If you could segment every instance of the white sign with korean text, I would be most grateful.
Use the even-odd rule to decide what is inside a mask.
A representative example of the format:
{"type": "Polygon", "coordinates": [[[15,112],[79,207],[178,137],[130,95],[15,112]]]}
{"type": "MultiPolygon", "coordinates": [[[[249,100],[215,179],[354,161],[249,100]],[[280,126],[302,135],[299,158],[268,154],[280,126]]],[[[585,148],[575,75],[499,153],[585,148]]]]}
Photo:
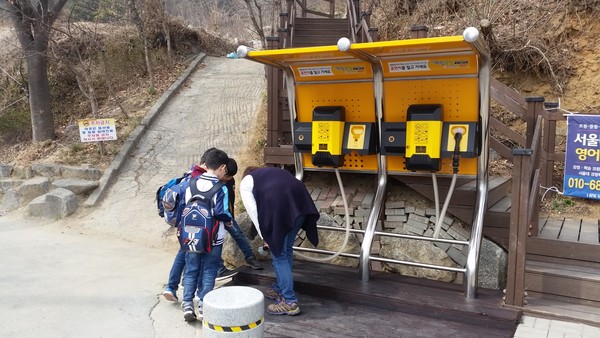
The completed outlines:
{"type": "Polygon", "coordinates": [[[97,142],[104,141],[117,140],[116,126],[114,118],[106,118],[104,119],[87,119],[78,121],[81,142],[97,142]]]}

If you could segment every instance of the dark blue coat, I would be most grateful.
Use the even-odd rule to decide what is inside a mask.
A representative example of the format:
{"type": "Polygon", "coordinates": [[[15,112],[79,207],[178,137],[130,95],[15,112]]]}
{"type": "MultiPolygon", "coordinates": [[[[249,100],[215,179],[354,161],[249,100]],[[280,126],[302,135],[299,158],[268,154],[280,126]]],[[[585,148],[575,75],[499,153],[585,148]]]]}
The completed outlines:
{"type": "Polygon", "coordinates": [[[290,172],[277,168],[259,168],[248,173],[253,177],[254,183],[253,194],[256,201],[258,218],[261,234],[274,254],[279,255],[283,249],[285,235],[294,228],[296,219],[302,215],[306,216],[302,229],[306,232],[307,237],[314,246],[318,246],[318,235],[316,223],[319,218],[319,214],[311,197],[304,184],[293,176],[290,172]]]}

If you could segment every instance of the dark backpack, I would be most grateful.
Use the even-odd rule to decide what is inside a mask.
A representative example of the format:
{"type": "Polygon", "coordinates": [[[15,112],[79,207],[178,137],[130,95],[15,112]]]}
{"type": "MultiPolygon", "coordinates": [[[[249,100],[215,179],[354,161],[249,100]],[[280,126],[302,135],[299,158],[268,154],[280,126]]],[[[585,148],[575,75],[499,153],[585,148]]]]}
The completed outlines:
{"type": "MultiPolygon", "coordinates": [[[[198,178],[192,178],[189,182],[187,189],[190,189],[191,197],[184,207],[182,211],[178,229],[178,237],[180,241],[181,249],[185,251],[201,253],[207,253],[211,251],[219,231],[218,221],[214,217],[214,207],[213,196],[225,185],[221,182],[217,182],[210,190],[201,193],[197,188],[197,182],[198,178]]],[[[180,198],[185,200],[185,192],[180,198]]]]}
{"type": "Polygon", "coordinates": [[[158,213],[159,217],[164,218],[164,220],[172,226],[177,226],[177,212],[181,210],[176,209],[177,205],[179,202],[179,196],[183,195],[187,186],[187,181],[189,181],[191,173],[189,172],[177,178],[173,178],[163,185],[158,188],[156,192],[156,200],[158,213]],[[186,184],[181,185],[182,182],[186,184]]]}

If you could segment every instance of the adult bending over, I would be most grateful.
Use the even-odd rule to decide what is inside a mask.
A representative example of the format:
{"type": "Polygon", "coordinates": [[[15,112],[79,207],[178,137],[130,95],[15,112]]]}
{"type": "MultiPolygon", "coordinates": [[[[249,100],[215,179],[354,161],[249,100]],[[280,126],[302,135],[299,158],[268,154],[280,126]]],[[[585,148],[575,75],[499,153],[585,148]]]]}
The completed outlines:
{"type": "Polygon", "coordinates": [[[259,234],[269,246],[272,256],[272,263],[276,276],[276,280],[272,287],[266,290],[265,297],[277,300],[266,308],[269,314],[284,315],[295,315],[300,313],[300,309],[294,289],[294,282],[292,270],[293,260],[293,244],[300,229],[305,230],[307,237],[315,247],[318,243],[318,236],[316,223],[319,218],[319,214],[304,184],[287,171],[277,168],[265,168],[249,167],[245,170],[240,186],[240,193],[244,205],[259,234]]]}

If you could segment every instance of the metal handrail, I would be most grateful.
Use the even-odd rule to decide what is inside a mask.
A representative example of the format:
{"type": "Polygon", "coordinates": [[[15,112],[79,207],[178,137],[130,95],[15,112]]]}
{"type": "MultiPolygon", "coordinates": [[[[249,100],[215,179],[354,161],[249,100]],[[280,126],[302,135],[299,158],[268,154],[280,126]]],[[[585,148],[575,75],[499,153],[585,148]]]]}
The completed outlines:
{"type": "Polygon", "coordinates": [[[480,249],[483,235],[483,221],[487,205],[489,150],[489,114],[490,92],[490,71],[491,67],[489,50],[485,42],[479,32],[475,35],[470,35],[475,31],[467,29],[463,35],[464,39],[474,47],[479,54],[479,90],[480,96],[479,101],[479,105],[481,132],[481,153],[478,160],[477,194],[470,240],[466,266],[465,279],[466,286],[465,291],[467,298],[475,298],[478,282],[478,269],[480,249]]]}
{"type": "MultiPolygon", "coordinates": [[[[368,261],[377,261],[396,264],[400,264],[420,267],[464,273],[466,271],[466,267],[458,267],[460,268],[424,263],[388,258],[378,256],[368,255],[368,261]]],[[[379,236],[399,238],[432,242],[437,242],[465,246],[470,245],[468,241],[427,237],[413,235],[374,231],[373,236],[379,236]]],[[[302,247],[294,247],[294,250],[327,255],[336,253],[335,251],[302,247]]],[[[317,228],[323,230],[344,232],[346,231],[345,227],[338,227],[318,225],[317,228]]],[[[343,252],[338,255],[344,257],[361,259],[361,254],[356,254],[343,252]]],[[[357,229],[349,229],[349,232],[354,233],[365,234],[367,230],[357,229]]]]}

